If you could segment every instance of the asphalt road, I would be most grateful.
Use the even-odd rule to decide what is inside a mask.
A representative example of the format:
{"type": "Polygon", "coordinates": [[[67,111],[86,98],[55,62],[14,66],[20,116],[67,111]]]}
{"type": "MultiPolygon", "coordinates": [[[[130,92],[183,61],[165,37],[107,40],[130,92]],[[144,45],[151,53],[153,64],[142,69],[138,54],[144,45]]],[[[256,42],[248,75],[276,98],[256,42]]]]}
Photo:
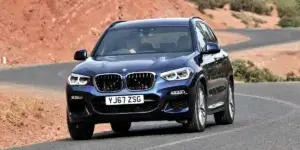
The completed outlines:
{"type": "MultiPolygon", "coordinates": [[[[130,134],[122,137],[118,136],[111,132],[95,134],[93,139],[88,141],[73,141],[69,139],[17,148],[15,149],[41,149],[45,150],[54,149],[125,149],[132,150],[139,149],[143,150],[160,149],[187,149],[191,150],[208,149],[237,150],[248,149],[252,150],[263,149],[281,150],[290,149],[300,149],[300,115],[300,106],[299,95],[300,84],[294,83],[262,83],[260,84],[236,84],[236,119],[233,125],[216,126],[212,118],[210,116],[207,129],[202,133],[185,133],[180,127],[180,125],[174,122],[156,122],[134,123],[130,134]]],[[[44,88],[50,88],[56,90],[63,90],[65,80],[72,68],[77,63],[66,63],[53,65],[39,66],[9,70],[2,70],[0,73],[0,82],[10,82],[20,84],[26,84],[44,88]]],[[[242,50],[248,48],[264,46],[278,43],[282,43],[300,39],[300,30],[291,29],[279,30],[250,30],[229,30],[232,32],[236,32],[244,34],[251,37],[251,41],[223,47],[227,51],[242,50]]]]}

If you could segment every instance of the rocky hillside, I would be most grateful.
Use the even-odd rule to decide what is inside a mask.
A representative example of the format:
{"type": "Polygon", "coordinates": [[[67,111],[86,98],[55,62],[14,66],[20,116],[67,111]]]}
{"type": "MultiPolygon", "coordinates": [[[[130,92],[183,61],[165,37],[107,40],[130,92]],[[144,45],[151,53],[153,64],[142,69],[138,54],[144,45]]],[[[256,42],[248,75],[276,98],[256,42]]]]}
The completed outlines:
{"type": "MultiPolygon", "coordinates": [[[[105,27],[112,22],[116,20],[127,20],[158,17],[180,17],[199,16],[206,20],[214,28],[221,28],[234,27],[245,28],[244,22],[237,17],[233,17],[231,13],[228,9],[224,8],[213,10],[208,10],[204,13],[200,13],[195,4],[185,0],[93,0],[0,0],[0,53],[1,59],[4,55],[7,59],[7,63],[11,65],[22,64],[52,63],[72,60],[73,52],[78,49],[82,48],[91,49],[105,27]]],[[[272,23],[264,27],[273,28],[277,27],[272,23]]],[[[267,16],[266,22],[273,17],[267,16]]]]}

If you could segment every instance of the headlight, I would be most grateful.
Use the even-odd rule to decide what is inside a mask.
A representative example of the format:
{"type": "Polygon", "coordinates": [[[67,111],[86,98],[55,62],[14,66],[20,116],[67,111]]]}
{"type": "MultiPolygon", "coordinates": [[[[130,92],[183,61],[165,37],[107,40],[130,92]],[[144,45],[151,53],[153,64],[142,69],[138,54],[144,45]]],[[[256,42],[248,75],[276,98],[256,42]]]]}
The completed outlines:
{"type": "Polygon", "coordinates": [[[162,73],[161,72],[161,77],[166,80],[172,81],[175,80],[184,80],[190,78],[191,75],[193,71],[193,69],[188,67],[184,67],[186,68],[182,68],[169,71],[162,73]]]}
{"type": "Polygon", "coordinates": [[[77,74],[73,74],[73,72],[68,78],[68,84],[71,85],[85,85],[90,81],[90,77],[82,75],[77,74]]]}

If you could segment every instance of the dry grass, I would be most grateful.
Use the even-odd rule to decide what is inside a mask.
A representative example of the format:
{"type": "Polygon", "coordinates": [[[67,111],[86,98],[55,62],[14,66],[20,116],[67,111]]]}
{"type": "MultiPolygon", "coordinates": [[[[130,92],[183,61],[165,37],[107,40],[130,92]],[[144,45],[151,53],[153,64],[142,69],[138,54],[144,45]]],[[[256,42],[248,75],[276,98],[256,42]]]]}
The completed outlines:
{"type": "MultiPolygon", "coordinates": [[[[25,119],[37,120],[41,119],[44,117],[40,114],[44,111],[43,105],[43,101],[37,99],[33,99],[27,100],[29,99],[22,98],[15,96],[13,97],[4,103],[5,102],[0,103],[0,107],[3,108],[0,121],[3,122],[7,122],[12,125],[15,126],[20,127],[24,125],[24,123],[22,119],[27,118],[25,119]]],[[[1,99],[3,98],[1,97],[0,97],[1,99]]]]}
{"type": "Polygon", "coordinates": [[[261,24],[264,24],[268,22],[260,18],[253,16],[247,14],[243,12],[232,12],[232,16],[240,20],[242,20],[240,21],[246,25],[246,27],[260,27],[261,24]]]}

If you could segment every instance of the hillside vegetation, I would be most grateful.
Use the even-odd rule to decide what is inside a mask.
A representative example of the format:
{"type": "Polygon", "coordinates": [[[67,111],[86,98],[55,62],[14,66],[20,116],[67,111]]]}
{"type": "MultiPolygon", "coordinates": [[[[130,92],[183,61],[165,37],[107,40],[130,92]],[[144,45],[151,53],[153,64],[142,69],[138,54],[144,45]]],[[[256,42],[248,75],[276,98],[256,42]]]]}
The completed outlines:
{"type": "Polygon", "coordinates": [[[292,81],[300,81],[300,76],[297,76],[296,73],[291,71],[292,72],[287,73],[285,77],[283,77],[276,75],[273,73],[267,68],[260,68],[256,66],[253,62],[248,60],[236,59],[237,60],[232,61],[232,63],[234,71],[234,76],[235,80],[246,82],[273,82],[292,81]]]}
{"type": "Polygon", "coordinates": [[[209,9],[222,8],[227,4],[229,3],[230,5],[231,10],[236,11],[247,11],[252,12],[263,15],[270,15],[271,12],[273,8],[269,6],[266,5],[268,4],[264,1],[260,0],[190,0],[198,5],[198,9],[201,11],[204,9],[209,9]]]}
{"type": "MultiPolygon", "coordinates": [[[[223,8],[228,2],[232,11],[240,12],[245,11],[256,13],[256,14],[269,16],[274,9],[273,5],[275,4],[277,9],[280,20],[278,23],[279,26],[284,27],[299,27],[300,25],[300,0],[266,0],[268,1],[260,0],[190,0],[193,2],[197,4],[198,5],[198,9],[202,12],[204,12],[204,9],[208,9],[223,8]]],[[[240,19],[245,23],[245,16],[240,19]]],[[[236,16],[237,16],[237,13],[231,13],[236,16]]]]}
{"type": "Polygon", "coordinates": [[[275,3],[278,7],[279,17],[280,15],[281,19],[279,23],[280,26],[285,27],[299,27],[300,25],[300,0],[274,0],[275,3]]]}

